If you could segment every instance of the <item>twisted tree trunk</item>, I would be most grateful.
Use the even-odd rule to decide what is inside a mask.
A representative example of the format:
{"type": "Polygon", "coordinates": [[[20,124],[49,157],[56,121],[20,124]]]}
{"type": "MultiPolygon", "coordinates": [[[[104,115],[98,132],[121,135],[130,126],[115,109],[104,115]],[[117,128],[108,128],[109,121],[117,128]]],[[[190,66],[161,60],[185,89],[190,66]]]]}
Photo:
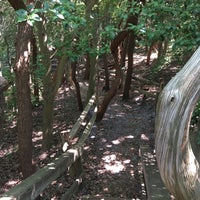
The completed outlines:
{"type": "Polygon", "coordinates": [[[106,111],[107,108],[109,104],[112,99],[116,94],[120,84],[122,77],[122,73],[119,62],[118,53],[118,47],[123,40],[127,37],[129,32],[126,30],[119,32],[118,34],[113,40],[110,47],[114,59],[115,65],[115,79],[113,80],[111,89],[108,92],[104,98],[101,104],[98,109],[96,119],[97,122],[102,120],[106,111]]]}
{"type": "Polygon", "coordinates": [[[167,188],[174,196],[178,200],[196,200],[200,199],[200,171],[199,164],[195,157],[191,147],[191,144],[189,140],[189,131],[191,118],[195,105],[200,97],[200,46],[198,49],[182,69],[167,85],[162,92],[159,98],[157,108],[156,125],[155,129],[156,137],[156,153],[159,170],[162,178],[167,188]]]}

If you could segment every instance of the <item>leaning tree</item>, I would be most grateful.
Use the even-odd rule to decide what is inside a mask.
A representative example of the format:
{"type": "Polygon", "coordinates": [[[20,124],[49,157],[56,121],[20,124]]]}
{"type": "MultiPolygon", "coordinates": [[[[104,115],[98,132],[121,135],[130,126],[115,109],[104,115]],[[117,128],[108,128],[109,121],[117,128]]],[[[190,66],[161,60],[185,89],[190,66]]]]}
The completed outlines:
{"type": "Polygon", "coordinates": [[[195,200],[200,199],[200,171],[199,164],[193,152],[189,138],[190,124],[192,114],[196,104],[200,98],[200,46],[191,58],[182,69],[166,86],[161,93],[158,101],[157,108],[156,125],[155,129],[156,137],[156,156],[161,176],[170,193],[174,195],[175,199],[182,200],[195,200]]]}

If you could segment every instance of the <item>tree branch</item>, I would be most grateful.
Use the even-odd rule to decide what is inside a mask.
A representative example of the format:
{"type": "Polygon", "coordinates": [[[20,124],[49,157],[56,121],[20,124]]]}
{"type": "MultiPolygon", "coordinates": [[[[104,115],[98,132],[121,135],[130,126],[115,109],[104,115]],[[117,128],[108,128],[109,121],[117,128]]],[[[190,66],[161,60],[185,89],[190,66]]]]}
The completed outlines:
{"type": "Polygon", "coordinates": [[[25,4],[23,0],[8,0],[8,1],[14,9],[15,11],[21,9],[25,9],[26,10],[27,9],[25,4]]]}

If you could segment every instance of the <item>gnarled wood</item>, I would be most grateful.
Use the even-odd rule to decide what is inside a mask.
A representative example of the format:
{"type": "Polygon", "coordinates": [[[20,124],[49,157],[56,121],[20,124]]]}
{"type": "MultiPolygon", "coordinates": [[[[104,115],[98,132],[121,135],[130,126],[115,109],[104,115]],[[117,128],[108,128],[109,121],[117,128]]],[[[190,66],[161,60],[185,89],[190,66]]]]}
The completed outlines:
{"type": "Polygon", "coordinates": [[[167,188],[174,196],[178,200],[195,200],[200,199],[200,173],[199,164],[193,153],[189,139],[189,130],[192,113],[196,104],[200,97],[200,46],[198,49],[178,74],[169,82],[160,95],[158,102],[157,108],[156,125],[155,129],[156,137],[156,156],[161,176],[167,188]]]}
{"type": "Polygon", "coordinates": [[[116,71],[115,72],[115,79],[113,80],[111,89],[108,92],[104,98],[101,104],[98,109],[96,120],[97,122],[102,120],[106,111],[107,108],[109,104],[112,99],[116,94],[120,84],[122,77],[122,72],[120,66],[118,55],[118,46],[119,46],[121,42],[123,42],[126,37],[127,37],[129,32],[126,30],[119,32],[118,34],[113,40],[110,47],[114,60],[115,64],[114,65],[116,71]]]}

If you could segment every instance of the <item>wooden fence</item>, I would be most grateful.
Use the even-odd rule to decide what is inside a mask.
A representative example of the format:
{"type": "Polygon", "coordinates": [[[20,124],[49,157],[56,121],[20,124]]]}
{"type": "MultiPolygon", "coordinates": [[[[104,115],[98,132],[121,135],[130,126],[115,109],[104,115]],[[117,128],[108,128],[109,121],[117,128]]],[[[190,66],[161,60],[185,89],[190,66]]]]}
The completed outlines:
{"type": "Polygon", "coordinates": [[[32,200],[37,198],[45,189],[49,185],[61,175],[68,169],[72,171],[76,174],[76,179],[71,186],[63,195],[60,200],[70,199],[75,191],[77,191],[82,181],[82,176],[81,157],[83,153],[83,148],[85,141],[88,137],[90,133],[96,118],[96,113],[97,109],[95,106],[95,95],[93,95],[86,107],[73,127],[70,133],[70,138],[73,139],[77,135],[78,131],[84,122],[84,129],[78,141],[73,146],[52,162],[48,164],[44,167],[40,169],[35,173],[23,181],[18,185],[14,187],[4,194],[0,195],[0,200],[32,200]]]}

